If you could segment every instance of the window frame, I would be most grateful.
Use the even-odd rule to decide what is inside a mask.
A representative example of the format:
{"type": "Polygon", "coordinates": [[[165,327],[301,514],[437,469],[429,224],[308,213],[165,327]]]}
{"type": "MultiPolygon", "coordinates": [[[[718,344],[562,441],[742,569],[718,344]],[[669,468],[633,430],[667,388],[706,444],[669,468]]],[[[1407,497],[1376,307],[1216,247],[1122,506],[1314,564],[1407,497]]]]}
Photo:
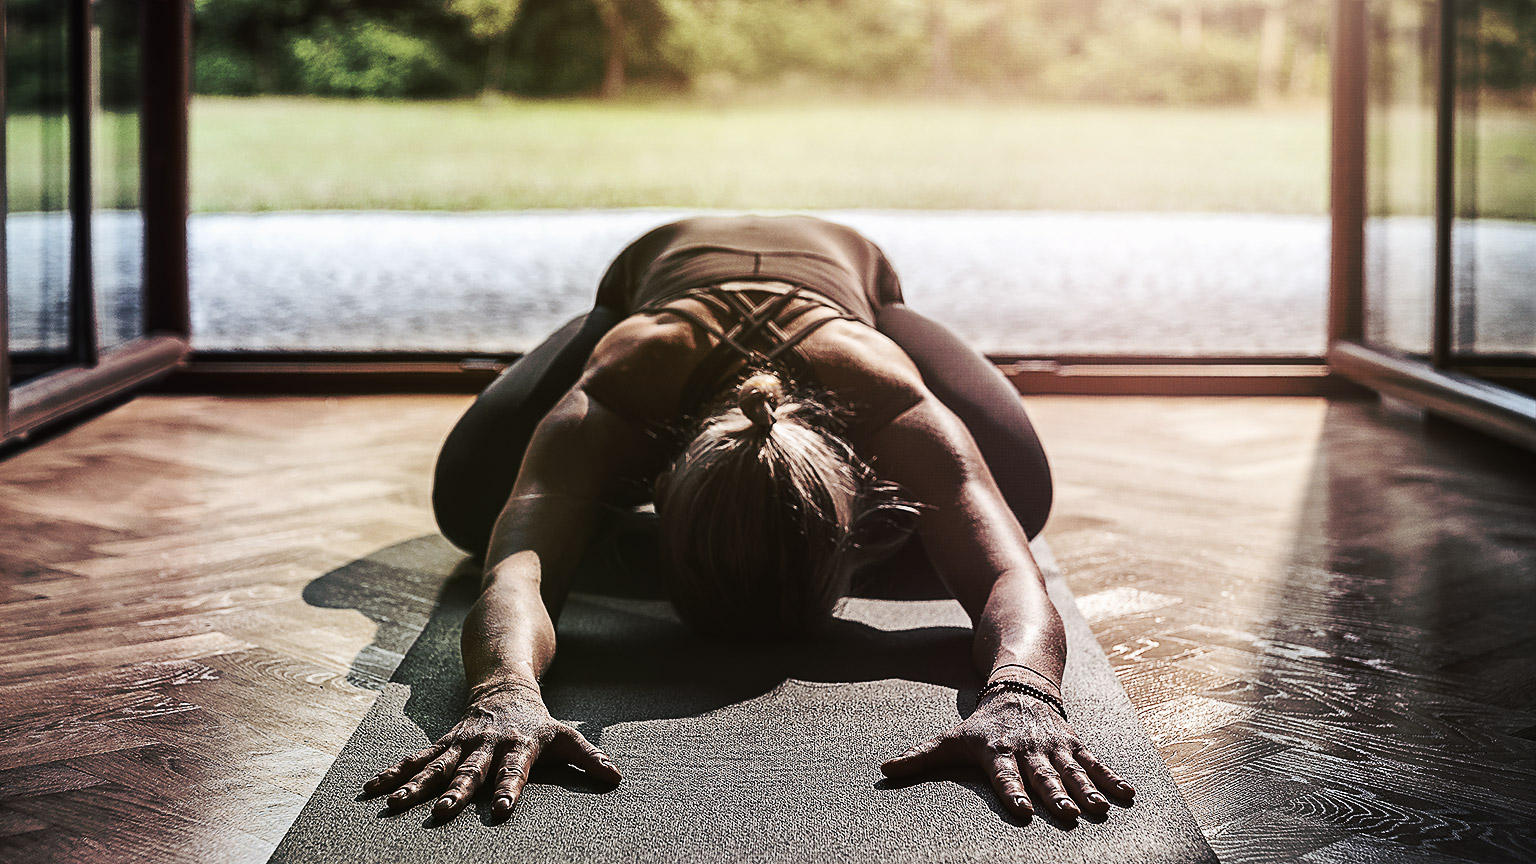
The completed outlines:
{"type": "MultiPolygon", "coordinates": [[[[188,0],[139,0],[141,207],[144,222],[141,337],[103,352],[98,338],[91,256],[92,180],[91,88],[95,71],[90,48],[93,0],[70,0],[68,45],[69,203],[72,230],[69,299],[70,348],[67,365],[13,386],[9,347],[8,284],[0,267],[0,442],[22,441],[50,424],[101,406],[166,373],[183,362],[190,348],[186,257],[188,48],[191,36],[191,8],[188,0]]],[[[0,72],[0,116],[5,112],[4,81],[0,72]]],[[[0,262],[8,260],[3,234],[0,230],[0,262]]],[[[0,191],[0,203],[8,203],[8,195],[0,191]]],[[[0,147],[0,172],[6,155],[0,147]]]]}
{"type": "Polygon", "coordinates": [[[1370,0],[1334,0],[1334,17],[1331,209],[1332,235],[1328,365],[1342,376],[1381,394],[1407,400],[1425,410],[1536,451],[1536,398],[1529,391],[1536,387],[1536,358],[1513,355],[1458,355],[1454,350],[1453,266],[1458,112],[1456,85],[1456,4],[1450,0],[1437,3],[1439,49],[1436,72],[1434,189],[1435,240],[1430,352],[1424,357],[1372,344],[1364,333],[1364,232],[1366,216],[1366,122],[1370,0]]]}

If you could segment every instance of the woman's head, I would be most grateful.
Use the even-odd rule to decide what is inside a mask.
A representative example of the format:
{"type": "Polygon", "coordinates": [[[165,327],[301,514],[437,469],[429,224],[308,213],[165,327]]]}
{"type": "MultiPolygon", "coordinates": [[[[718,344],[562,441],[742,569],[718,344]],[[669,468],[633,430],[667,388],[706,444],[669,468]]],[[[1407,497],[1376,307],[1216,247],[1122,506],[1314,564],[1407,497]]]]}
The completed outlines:
{"type": "Polygon", "coordinates": [[[848,587],[848,535],[869,489],[870,474],[843,439],[828,429],[827,409],[813,400],[791,397],[777,376],[757,373],[738,385],[733,402],[706,419],[669,471],[658,501],[662,563],[677,611],[695,628],[718,635],[773,636],[805,632],[826,620],[848,587]]]}

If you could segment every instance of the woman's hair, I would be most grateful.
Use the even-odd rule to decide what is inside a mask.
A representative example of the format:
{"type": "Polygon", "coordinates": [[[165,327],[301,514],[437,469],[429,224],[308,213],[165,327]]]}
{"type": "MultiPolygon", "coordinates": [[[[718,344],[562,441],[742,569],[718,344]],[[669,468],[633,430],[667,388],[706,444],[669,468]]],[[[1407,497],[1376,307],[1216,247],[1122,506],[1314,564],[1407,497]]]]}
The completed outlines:
{"type": "Polygon", "coordinates": [[[811,630],[826,620],[846,592],[851,574],[846,566],[850,530],[876,487],[872,473],[835,429],[836,421],[828,403],[787,392],[780,378],[770,373],[755,373],[743,381],[727,403],[701,423],[696,435],[672,464],[663,500],[658,502],[661,564],[678,614],[697,629],[715,635],[755,638],[790,635],[811,630]]]}

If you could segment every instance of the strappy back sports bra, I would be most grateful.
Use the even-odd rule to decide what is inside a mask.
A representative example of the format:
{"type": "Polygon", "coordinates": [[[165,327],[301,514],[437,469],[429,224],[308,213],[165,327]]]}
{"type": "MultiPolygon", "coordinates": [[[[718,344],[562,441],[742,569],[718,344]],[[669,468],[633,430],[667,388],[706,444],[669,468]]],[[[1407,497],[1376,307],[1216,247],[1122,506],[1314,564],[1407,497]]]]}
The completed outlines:
{"type": "Polygon", "coordinates": [[[896,274],[878,247],[848,227],[805,216],[694,217],[657,227],[626,246],[608,267],[599,284],[597,306],[628,315],[666,311],[679,315],[710,334],[718,342],[688,378],[679,412],[695,420],[719,398],[733,375],[756,366],[774,367],[798,387],[820,388],[811,367],[796,348],[827,320],[847,319],[874,326],[876,308],[903,300],[896,274]],[[685,296],[704,304],[710,314],[701,316],[674,304],[685,296]],[[820,305],[835,313],[825,319],[802,320],[820,305]]]}
{"type": "Polygon", "coordinates": [[[636,309],[635,314],[671,314],[686,319],[718,341],[692,371],[683,388],[680,406],[685,416],[700,416],[722,393],[729,381],[760,370],[772,370],[797,387],[817,387],[815,372],[797,347],[821,326],[836,320],[863,321],[831,300],[810,289],[781,282],[728,282],[693,288],[655,300],[636,309]],[[675,303],[685,298],[701,302],[722,321],[736,321],[727,329],[675,303]],[[837,313],[804,322],[805,315],[821,307],[837,313]]]}

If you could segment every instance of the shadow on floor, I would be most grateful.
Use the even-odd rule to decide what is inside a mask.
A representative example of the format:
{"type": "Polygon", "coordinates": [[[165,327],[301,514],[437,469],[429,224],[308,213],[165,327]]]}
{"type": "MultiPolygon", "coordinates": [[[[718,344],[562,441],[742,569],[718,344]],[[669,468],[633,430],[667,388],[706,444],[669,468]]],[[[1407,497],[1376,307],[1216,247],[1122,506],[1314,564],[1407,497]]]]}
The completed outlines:
{"type": "Polygon", "coordinates": [[[321,608],[356,609],[376,624],[372,642],[359,651],[350,668],[347,681],[355,686],[379,691],[395,672],[401,661],[436,610],[455,592],[476,591],[480,572],[478,565],[435,533],[399,543],[320,576],[306,585],[301,595],[309,605],[321,608]]]}

